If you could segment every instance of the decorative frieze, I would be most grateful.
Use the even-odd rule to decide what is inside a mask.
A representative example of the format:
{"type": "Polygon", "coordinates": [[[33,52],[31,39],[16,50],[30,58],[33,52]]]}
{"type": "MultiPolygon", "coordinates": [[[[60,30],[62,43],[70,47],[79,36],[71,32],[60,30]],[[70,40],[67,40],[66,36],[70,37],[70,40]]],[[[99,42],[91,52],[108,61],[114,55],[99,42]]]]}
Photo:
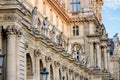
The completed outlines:
{"type": "Polygon", "coordinates": [[[8,21],[14,21],[18,18],[13,14],[6,14],[4,15],[3,16],[3,20],[8,21]]]}

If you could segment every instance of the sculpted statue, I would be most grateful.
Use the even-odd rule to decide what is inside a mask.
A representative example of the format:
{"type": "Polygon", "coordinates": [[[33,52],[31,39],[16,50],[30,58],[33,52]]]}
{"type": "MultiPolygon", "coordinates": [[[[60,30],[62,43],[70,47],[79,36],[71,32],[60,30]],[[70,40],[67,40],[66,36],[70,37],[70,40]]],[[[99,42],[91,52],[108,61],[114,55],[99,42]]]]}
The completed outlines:
{"type": "Polygon", "coordinates": [[[45,17],[44,21],[43,19],[42,29],[43,33],[47,38],[48,36],[49,24],[48,17],[45,17]]]}
{"type": "Polygon", "coordinates": [[[37,13],[37,7],[34,7],[33,11],[32,9],[32,28],[37,28],[38,23],[39,19],[37,13]]]}
{"type": "Polygon", "coordinates": [[[61,32],[59,36],[58,42],[61,47],[65,46],[64,45],[64,41],[63,32],[61,32]]]}
{"type": "Polygon", "coordinates": [[[56,42],[56,29],[54,25],[51,31],[52,33],[52,41],[55,42],[56,42]]]}
{"type": "Polygon", "coordinates": [[[67,53],[69,53],[70,55],[71,51],[71,46],[69,38],[67,40],[67,53]]]}
{"type": "Polygon", "coordinates": [[[72,58],[77,59],[77,50],[75,46],[73,47],[72,58]]]}

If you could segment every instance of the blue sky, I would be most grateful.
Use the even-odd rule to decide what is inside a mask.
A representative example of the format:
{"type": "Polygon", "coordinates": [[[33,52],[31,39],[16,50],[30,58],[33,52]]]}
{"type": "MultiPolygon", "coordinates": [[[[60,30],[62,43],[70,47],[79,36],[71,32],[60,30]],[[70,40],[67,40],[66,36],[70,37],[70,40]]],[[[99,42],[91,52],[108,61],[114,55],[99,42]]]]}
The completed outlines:
{"type": "Polygon", "coordinates": [[[107,31],[110,38],[116,33],[119,33],[120,36],[120,0],[104,0],[103,13],[103,22],[105,26],[107,31]]]}

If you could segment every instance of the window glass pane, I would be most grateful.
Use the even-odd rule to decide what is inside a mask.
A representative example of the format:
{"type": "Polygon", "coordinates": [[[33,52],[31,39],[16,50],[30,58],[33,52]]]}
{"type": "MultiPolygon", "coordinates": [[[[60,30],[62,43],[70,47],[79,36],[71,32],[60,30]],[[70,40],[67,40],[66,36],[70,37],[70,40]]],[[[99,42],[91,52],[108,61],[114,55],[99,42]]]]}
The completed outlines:
{"type": "Polygon", "coordinates": [[[71,3],[70,7],[70,11],[73,11],[73,5],[71,3]]]}
{"type": "Polygon", "coordinates": [[[79,13],[80,10],[80,5],[79,3],[77,7],[79,13]]]}
{"type": "Polygon", "coordinates": [[[74,10],[72,11],[76,12],[77,10],[76,6],[77,7],[76,3],[75,5],[74,3],[74,10]]]}
{"type": "Polygon", "coordinates": [[[76,35],[79,35],[79,31],[77,29],[76,31],[76,35]]]}
{"type": "Polygon", "coordinates": [[[80,12],[80,0],[70,0],[70,11],[73,12],[80,12]]]}
{"type": "Polygon", "coordinates": [[[73,30],[73,34],[75,37],[75,30],[73,30]]]}

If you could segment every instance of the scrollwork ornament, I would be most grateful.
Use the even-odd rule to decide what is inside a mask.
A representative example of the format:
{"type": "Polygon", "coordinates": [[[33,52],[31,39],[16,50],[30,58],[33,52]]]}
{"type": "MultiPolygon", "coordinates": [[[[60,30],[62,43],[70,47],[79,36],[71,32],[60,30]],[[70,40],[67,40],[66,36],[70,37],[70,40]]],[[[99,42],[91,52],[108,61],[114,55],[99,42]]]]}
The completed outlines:
{"type": "Polygon", "coordinates": [[[59,61],[55,61],[54,63],[56,67],[60,67],[60,62],[59,61]]]}
{"type": "Polygon", "coordinates": [[[36,49],[35,51],[34,49],[34,54],[37,58],[38,57],[42,54],[41,53],[40,49],[36,49]]]}
{"type": "Polygon", "coordinates": [[[52,60],[51,56],[45,56],[45,60],[48,62],[51,62],[52,60]]]}

